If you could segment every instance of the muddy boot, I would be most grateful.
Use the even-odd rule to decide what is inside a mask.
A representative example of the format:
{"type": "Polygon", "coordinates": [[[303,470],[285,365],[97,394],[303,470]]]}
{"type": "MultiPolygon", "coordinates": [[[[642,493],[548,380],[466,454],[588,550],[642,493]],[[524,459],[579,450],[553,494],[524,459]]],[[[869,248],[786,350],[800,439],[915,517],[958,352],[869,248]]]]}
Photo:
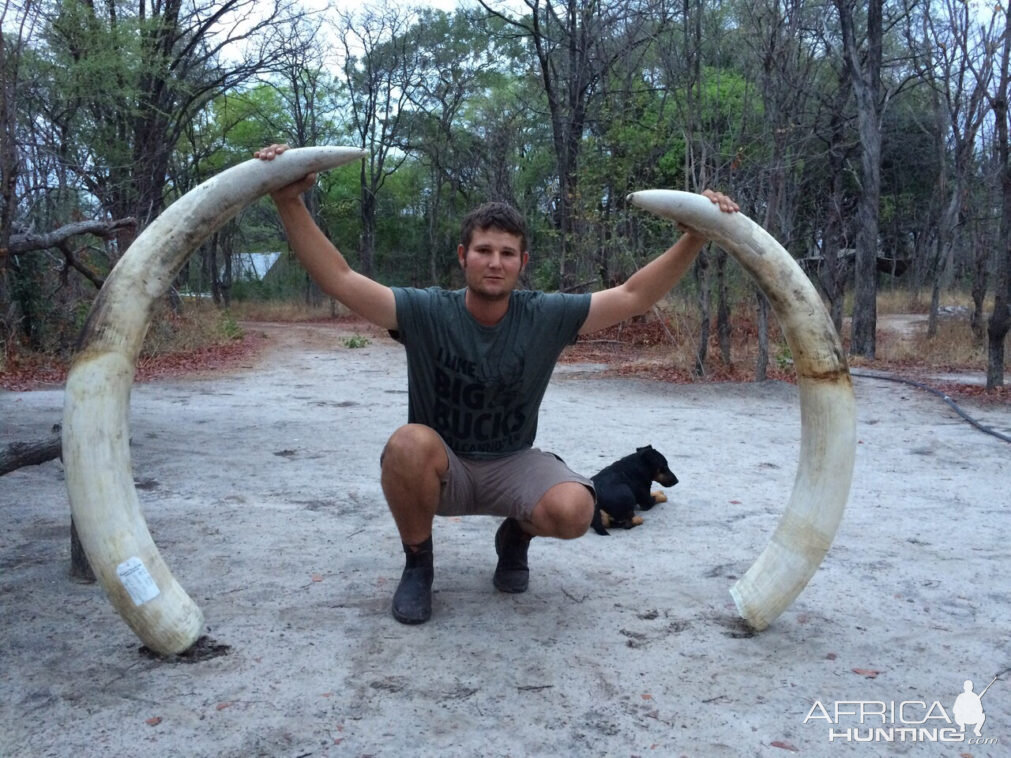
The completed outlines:
{"type": "Polygon", "coordinates": [[[527,560],[527,552],[532,536],[523,531],[518,521],[508,517],[500,526],[495,537],[495,547],[499,558],[493,579],[494,586],[500,591],[510,593],[521,593],[527,591],[529,580],[529,572],[527,560]]]}
{"type": "Polygon", "coordinates": [[[432,539],[430,536],[426,541],[414,546],[403,544],[406,558],[405,567],[399,585],[393,597],[392,612],[395,619],[403,624],[421,624],[431,617],[432,595],[432,585],[434,576],[432,539]]]}

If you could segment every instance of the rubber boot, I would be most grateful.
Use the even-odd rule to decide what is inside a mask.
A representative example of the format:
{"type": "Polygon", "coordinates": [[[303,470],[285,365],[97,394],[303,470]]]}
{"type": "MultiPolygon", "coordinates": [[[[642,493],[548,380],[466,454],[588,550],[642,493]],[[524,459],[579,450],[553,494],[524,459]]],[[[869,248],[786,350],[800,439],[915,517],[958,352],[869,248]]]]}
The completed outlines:
{"type": "Polygon", "coordinates": [[[508,517],[501,525],[496,533],[495,544],[498,560],[493,579],[494,586],[500,591],[510,593],[521,593],[527,590],[529,582],[529,572],[527,560],[527,552],[532,536],[523,531],[518,521],[508,517]]]}
{"type": "Polygon", "coordinates": [[[395,620],[405,624],[422,624],[430,618],[432,607],[432,587],[434,576],[432,537],[415,546],[404,544],[405,558],[405,567],[399,584],[393,598],[392,611],[395,620]]]}

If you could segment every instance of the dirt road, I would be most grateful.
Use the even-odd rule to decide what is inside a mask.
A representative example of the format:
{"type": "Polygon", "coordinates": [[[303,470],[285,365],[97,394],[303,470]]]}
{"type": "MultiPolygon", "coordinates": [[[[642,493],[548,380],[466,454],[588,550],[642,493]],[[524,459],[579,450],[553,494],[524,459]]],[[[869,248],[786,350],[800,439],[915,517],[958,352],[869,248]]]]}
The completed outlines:
{"type": "MultiPolygon", "coordinates": [[[[378,456],[387,434],[407,416],[403,350],[375,333],[366,347],[351,349],[332,326],[268,327],[275,348],[234,373],[137,385],[130,405],[134,474],[152,534],[177,578],[205,611],[209,635],[231,652],[199,663],[172,663],[148,658],[98,588],[67,580],[69,517],[61,465],[55,461],[0,478],[0,756],[290,756],[434,755],[445,756],[542,756],[1007,755],[1011,742],[1011,679],[995,681],[981,702],[986,715],[980,743],[948,720],[968,678],[980,689],[1011,662],[1011,622],[1009,470],[1011,446],[972,429],[935,398],[904,386],[857,378],[859,444],[853,493],[839,533],[825,563],[796,603],[768,630],[752,637],[738,624],[728,589],[767,544],[792,487],[800,433],[796,389],[789,384],[681,386],[601,376],[594,366],[563,365],[545,399],[538,442],[588,473],[648,442],[665,453],[681,481],[640,528],[568,542],[534,541],[530,592],[516,597],[499,594],[492,586],[494,521],[483,517],[437,523],[434,618],[422,627],[402,627],[390,617],[389,602],[402,566],[401,550],[378,484],[378,456]],[[895,715],[867,717],[862,724],[841,701],[862,701],[868,713],[895,703],[895,715]],[[891,728],[891,745],[868,727],[891,728]]],[[[0,444],[35,437],[61,418],[62,392],[57,389],[0,394],[0,444]]],[[[1011,410],[970,409],[986,423],[1011,434],[1011,410]]]]}

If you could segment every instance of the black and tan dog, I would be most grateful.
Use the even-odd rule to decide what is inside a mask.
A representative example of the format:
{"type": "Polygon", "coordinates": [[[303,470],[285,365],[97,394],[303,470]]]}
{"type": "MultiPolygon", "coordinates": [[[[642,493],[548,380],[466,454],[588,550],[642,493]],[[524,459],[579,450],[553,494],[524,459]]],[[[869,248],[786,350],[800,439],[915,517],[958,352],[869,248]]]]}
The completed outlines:
{"type": "Polygon", "coordinates": [[[596,490],[597,502],[591,526],[598,535],[608,535],[607,527],[628,529],[643,523],[643,519],[635,514],[635,509],[648,510],[658,503],[667,501],[665,494],[660,491],[651,491],[651,486],[654,481],[667,488],[678,483],[678,479],[669,468],[666,458],[649,444],[604,468],[592,478],[596,490]]]}

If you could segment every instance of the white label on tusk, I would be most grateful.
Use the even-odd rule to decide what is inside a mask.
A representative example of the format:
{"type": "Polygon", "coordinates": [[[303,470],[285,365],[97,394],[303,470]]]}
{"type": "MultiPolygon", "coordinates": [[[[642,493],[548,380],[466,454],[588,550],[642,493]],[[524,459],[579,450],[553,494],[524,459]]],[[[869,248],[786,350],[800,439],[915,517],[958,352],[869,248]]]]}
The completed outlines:
{"type": "Polygon", "coordinates": [[[132,557],[117,566],[117,575],[133,601],[135,605],[139,606],[157,597],[160,593],[159,588],[141,560],[137,557],[132,557]]]}

